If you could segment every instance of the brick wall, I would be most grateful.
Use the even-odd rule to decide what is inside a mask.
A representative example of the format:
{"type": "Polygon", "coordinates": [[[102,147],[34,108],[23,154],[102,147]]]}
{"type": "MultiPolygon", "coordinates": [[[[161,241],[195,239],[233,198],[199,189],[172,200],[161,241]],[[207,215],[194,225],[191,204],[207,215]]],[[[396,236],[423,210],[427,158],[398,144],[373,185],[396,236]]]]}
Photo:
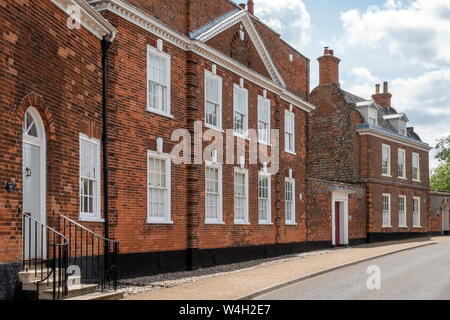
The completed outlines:
{"type": "Polygon", "coordinates": [[[332,232],[332,193],[330,189],[344,188],[350,192],[348,200],[348,213],[349,217],[348,228],[349,241],[356,240],[362,241],[366,237],[365,192],[365,187],[362,185],[355,185],[336,183],[328,181],[315,179],[307,179],[307,189],[308,191],[307,198],[308,218],[307,216],[308,241],[327,241],[331,242],[332,232]]]}
{"type": "Polygon", "coordinates": [[[347,104],[344,99],[338,86],[332,85],[330,86],[322,86],[315,88],[311,94],[311,102],[318,108],[310,114],[309,127],[308,156],[308,173],[309,177],[326,180],[348,182],[359,182],[359,163],[360,143],[358,134],[356,131],[356,125],[361,122],[361,116],[352,105],[347,104]]]}
{"type": "Polygon", "coordinates": [[[2,185],[11,179],[18,185],[15,193],[7,193],[4,187],[0,188],[0,262],[11,262],[20,260],[22,256],[21,218],[17,213],[22,203],[22,119],[27,108],[33,106],[39,111],[46,127],[47,141],[47,195],[46,199],[47,215],[60,212],[76,219],[79,208],[79,132],[89,133],[89,126],[101,131],[101,53],[100,40],[83,28],[79,30],[69,30],[66,25],[67,15],[48,0],[0,2],[0,102],[0,138],[0,181],[2,185]]]}

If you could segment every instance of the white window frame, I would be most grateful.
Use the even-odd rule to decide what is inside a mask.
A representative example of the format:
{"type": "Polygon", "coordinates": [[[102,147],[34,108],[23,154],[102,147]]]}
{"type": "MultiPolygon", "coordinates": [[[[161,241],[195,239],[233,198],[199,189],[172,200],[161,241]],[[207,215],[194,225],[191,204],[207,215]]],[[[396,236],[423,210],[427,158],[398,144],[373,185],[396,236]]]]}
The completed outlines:
{"type": "Polygon", "coordinates": [[[295,183],[295,179],[291,178],[285,178],[285,224],[288,225],[297,225],[296,220],[296,200],[295,183]],[[287,220],[287,203],[286,194],[287,196],[286,186],[287,182],[292,184],[292,207],[291,220],[287,220]]]}
{"type": "MultiPolygon", "coordinates": [[[[398,165],[400,165],[400,160],[399,162],[400,157],[400,153],[404,154],[403,155],[403,164],[402,162],[403,168],[402,175],[399,174],[398,177],[401,179],[406,179],[406,150],[402,149],[398,149],[398,165]]],[[[398,173],[400,173],[399,171],[398,169],[398,173]]]]}
{"type": "Polygon", "coordinates": [[[285,152],[296,155],[295,133],[295,116],[294,112],[288,111],[290,110],[285,110],[285,136],[284,134],[285,142],[285,152]],[[294,131],[290,132],[287,129],[287,127],[288,117],[292,117],[293,126],[292,130],[294,131]],[[291,134],[292,136],[292,148],[294,149],[289,149],[288,142],[288,141],[286,138],[287,134],[291,134]]]}
{"type": "Polygon", "coordinates": [[[377,118],[377,111],[369,108],[368,111],[368,123],[375,126],[377,126],[378,123],[377,118]],[[371,121],[373,118],[374,122],[373,125],[371,122],[371,121]]]}
{"type": "Polygon", "coordinates": [[[147,81],[146,85],[147,91],[146,95],[147,99],[147,111],[154,113],[171,118],[173,118],[171,114],[171,56],[163,51],[148,45],[147,48],[147,81]],[[150,55],[154,55],[166,59],[166,89],[167,87],[166,94],[167,112],[162,112],[164,111],[154,108],[150,107],[149,102],[149,83],[150,79],[149,75],[150,63],[150,55]]]}
{"type": "Polygon", "coordinates": [[[388,177],[392,177],[391,172],[391,146],[386,144],[382,144],[382,176],[388,177]],[[383,156],[383,152],[384,148],[387,148],[388,150],[388,158],[387,169],[388,173],[387,174],[383,172],[383,163],[384,161],[383,156]]]}
{"type": "Polygon", "coordinates": [[[398,206],[399,218],[399,223],[398,221],[399,228],[407,228],[407,197],[404,195],[400,195],[399,198],[398,206]],[[403,199],[403,201],[404,206],[403,213],[400,209],[400,199],[403,199]],[[401,217],[402,213],[404,217],[403,221],[402,222],[401,217]]]}
{"type": "Polygon", "coordinates": [[[258,96],[258,142],[263,144],[270,145],[271,143],[271,100],[262,96],[258,96]],[[262,104],[264,104],[265,103],[269,104],[268,105],[268,122],[266,122],[259,116],[261,116],[261,112],[260,112],[262,104]],[[260,139],[262,135],[261,135],[259,127],[260,123],[266,124],[267,126],[267,140],[260,139]]]}
{"type": "Polygon", "coordinates": [[[418,153],[414,152],[412,154],[412,180],[416,182],[421,182],[420,171],[420,155],[418,153]],[[414,178],[414,158],[417,157],[417,179],[414,178]]]}
{"type": "Polygon", "coordinates": [[[223,91],[222,93],[223,85],[223,78],[207,70],[205,70],[205,81],[204,98],[205,126],[208,128],[217,130],[222,131],[222,125],[223,95],[222,97],[223,91]],[[219,82],[218,85],[218,101],[219,99],[217,118],[217,126],[207,123],[207,83],[208,78],[212,79],[219,82]]]}
{"type": "Polygon", "coordinates": [[[383,193],[382,196],[382,227],[385,228],[392,228],[392,203],[391,194],[387,194],[383,193]],[[384,208],[384,204],[383,201],[386,196],[389,200],[389,209],[387,212],[384,208]],[[389,213],[388,214],[389,220],[387,225],[385,222],[385,218],[384,220],[385,212],[389,213]]]}
{"type": "Polygon", "coordinates": [[[170,154],[160,153],[153,151],[148,150],[147,155],[147,224],[173,224],[171,216],[171,158],[170,154]],[[167,192],[166,199],[167,203],[165,215],[164,217],[154,217],[150,216],[150,183],[149,166],[149,162],[150,158],[158,159],[166,161],[166,186],[167,192]]]}
{"type": "Polygon", "coordinates": [[[272,220],[271,211],[271,204],[272,206],[271,199],[271,175],[263,172],[259,172],[258,177],[258,220],[260,225],[271,225],[273,224],[272,220]],[[268,207],[267,218],[266,220],[262,220],[260,219],[259,208],[259,199],[260,201],[259,194],[259,181],[260,177],[267,178],[268,182],[268,207]]]}
{"type": "Polygon", "coordinates": [[[205,161],[205,174],[204,172],[205,190],[205,224],[224,224],[223,217],[223,187],[222,166],[221,164],[213,163],[209,161],[205,161]],[[207,202],[206,198],[207,194],[206,189],[206,169],[209,168],[213,168],[218,170],[218,193],[219,191],[218,198],[218,205],[217,218],[208,218],[207,215],[207,202]]]}
{"type": "MultiPolygon", "coordinates": [[[[235,175],[237,174],[241,174],[245,176],[244,183],[245,181],[245,189],[246,193],[244,209],[244,219],[237,219],[236,216],[236,211],[234,211],[234,224],[239,225],[248,225],[250,224],[249,219],[249,187],[248,178],[249,174],[247,169],[238,168],[234,168],[234,182],[233,186],[235,186],[235,175]]],[[[234,189],[233,191],[233,199],[235,198],[234,189]]],[[[235,206],[235,201],[234,204],[234,210],[236,209],[235,206]]]]}
{"type": "Polygon", "coordinates": [[[233,93],[233,125],[234,135],[243,139],[248,139],[248,130],[249,114],[248,103],[249,105],[248,98],[248,90],[245,88],[237,84],[234,84],[233,93]],[[244,128],[243,129],[244,133],[243,134],[239,133],[236,131],[235,120],[235,116],[237,111],[236,108],[237,103],[236,94],[236,90],[243,92],[246,96],[246,109],[245,120],[243,124],[244,128]]]}
{"type": "Polygon", "coordinates": [[[413,214],[413,228],[422,228],[421,223],[421,197],[413,197],[413,210],[412,208],[413,214]],[[416,211],[414,209],[414,202],[417,201],[417,214],[416,211]],[[416,215],[417,217],[418,224],[414,223],[416,222],[416,215]]]}
{"type": "Polygon", "coordinates": [[[79,139],[79,191],[80,205],[79,210],[80,214],[79,219],[80,221],[93,222],[104,222],[104,219],[101,218],[101,179],[100,172],[101,144],[100,140],[96,139],[90,138],[84,134],[80,134],[79,139]],[[81,211],[81,166],[82,158],[81,149],[81,145],[83,142],[93,144],[96,146],[96,150],[95,157],[96,155],[95,164],[95,179],[96,183],[95,188],[94,204],[95,208],[93,214],[81,211]]]}

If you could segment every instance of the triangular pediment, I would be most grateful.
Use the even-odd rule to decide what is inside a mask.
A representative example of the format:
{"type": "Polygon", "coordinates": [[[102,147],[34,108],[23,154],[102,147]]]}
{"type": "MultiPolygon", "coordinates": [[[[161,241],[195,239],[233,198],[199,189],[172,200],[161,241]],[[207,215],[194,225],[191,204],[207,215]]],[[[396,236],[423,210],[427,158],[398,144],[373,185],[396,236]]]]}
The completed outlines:
{"type": "Polygon", "coordinates": [[[233,42],[228,54],[235,60],[245,65],[245,47],[243,47],[248,41],[248,50],[251,51],[255,50],[258,55],[257,61],[253,61],[252,65],[254,66],[255,70],[262,74],[266,73],[268,77],[281,86],[286,87],[284,82],[271,57],[267,50],[265,45],[255,27],[247,11],[245,10],[237,10],[229,13],[210,22],[194,31],[190,33],[191,38],[205,43],[214,47],[214,43],[219,43],[216,49],[221,50],[220,41],[213,42],[214,39],[218,40],[222,36],[226,36],[228,42],[233,42]],[[239,32],[240,28],[245,34],[243,44],[239,44],[239,32]],[[261,68],[257,69],[260,64],[266,69],[262,72],[261,68]],[[228,31],[232,30],[231,36],[228,31]]]}

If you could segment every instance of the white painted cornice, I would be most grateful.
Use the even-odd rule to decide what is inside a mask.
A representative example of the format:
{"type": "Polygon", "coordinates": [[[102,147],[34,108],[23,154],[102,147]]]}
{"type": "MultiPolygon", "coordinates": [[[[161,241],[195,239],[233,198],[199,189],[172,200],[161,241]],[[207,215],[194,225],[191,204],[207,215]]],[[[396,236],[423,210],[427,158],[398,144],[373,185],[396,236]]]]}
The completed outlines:
{"type": "Polygon", "coordinates": [[[369,125],[365,124],[365,125],[361,126],[357,131],[361,136],[368,135],[377,137],[382,139],[414,148],[423,151],[428,152],[434,148],[423,142],[417,141],[410,138],[397,135],[369,125]]]}
{"type": "Polygon", "coordinates": [[[185,51],[191,51],[205,58],[222,67],[235,73],[243,78],[279,95],[284,100],[292,104],[297,107],[309,112],[315,109],[315,106],[305,101],[301,98],[290,92],[280,83],[265,77],[253,70],[199,40],[192,39],[168,27],[150,15],[145,13],[121,0],[88,0],[89,4],[97,11],[102,11],[107,10],[134,24],[179,48],[185,51]]]}
{"type": "Polygon", "coordinates": [[[52,0],[50,1],[63,11],[68,14],[70,13],[70,7],[75,6],[80,9],[81,19],[80,24],[93,34],[100,39],[107,37],[111,42],[114,41],[115,36],[117,31],[108,21],[91,6],[84,0],[52,0]]]}

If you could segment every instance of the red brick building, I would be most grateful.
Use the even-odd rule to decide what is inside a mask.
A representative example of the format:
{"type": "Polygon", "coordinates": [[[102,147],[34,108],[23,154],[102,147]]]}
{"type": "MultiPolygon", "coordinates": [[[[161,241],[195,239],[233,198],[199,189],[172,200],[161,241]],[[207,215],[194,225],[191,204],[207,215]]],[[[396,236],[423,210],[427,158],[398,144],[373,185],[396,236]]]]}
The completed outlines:
{"type": "MultiPolygon", "coordinates": [[[[247,10],[230,1],[176,0],[69,0],[21,1],[7,0],[0,3],[0,124],[0,179],[7,187],[0,189],[0,298],[18,297],[20,285],[17,275],[24,257],[35,244],[23,234],[27,231],[21,212],[27,212],[41,224],[61,230],[60,215],[96,233],[120,242],[120,269],[122,278],[191,269],[328,247],[333,244],[351,244],[398,234],[424,233],[429,231],[428,148],[411,129],[401,137],[393,126],[405,119],[379,99],[388,95],[375,95],[373,104],[347,93],[338,86],[338,60],[330,53],[321,58],[321,85],[310,94],[310,61],[282,40],[280,36],[254,16],[252,4],[247,10]],[[381,227],[382,193],[391,195],[391,228],[381,227]],[[398,228],[397,195],[404,195],[408,228],[398,228]],[[381,176],[382,144],[389,145],[391,177],[381,176]],[[397,150],[405,149],[405,180],[397,178],[397,150]],[[364,109],[377,110],[380,126],[366,125],[364,109]],[[419,211],[421,228],[413,228],[413,204],[419,211]],[[413,154],[419,156],[420,167],[416,170],[411,166],[413,154]],[[337,210],[343,214],[336,220],[337,210]]],[[[101,251],[80,254],[70,241],[69,250],[72,256],[101,255],[101,251]]],[[[32,259],[43,260],[51,256],[46,247],[32,259]]],[[[82,242],[83,236],[75,235],[74,242],[82,242]]],[[[87,247],[94,247],[94,242],[87,239],[87,247]]]]}
{"type": "Polygon", "coordinates": [[[370,241],[397,239],[428,234],[431,230],[430,221],[429,154],[430,146],[422,141],[412,127],[407,127],[408,118],[405,114],[397,112],[391,105],[391,95],[388,91],[388,84],[384,83],[384,90],[380,93],[380,85],[376,85],[376,92],[370,101],[344,91],[339,85],[339,59],[335,57],[333,51],[326,48],[323,56],[318,59],[320,67],[320,84],[311,92],[311,102],[317,107],[311,114],[309,123],[308,158],[308,175],[310,188],[308,192],[308,216],[319,226],[328,225],[332,232],[333,244],[347,244],[360,238],[364,238],[370,241]],[[325,188],[328,184],[335,185],[335,181],[342,183],[341,188],[325,188]],[[324,184],[322,193],[316,191],[319,183],[324,184]],[[331,202],[326,196],[334,198],[331,202]],[[321,221],[313,217],[322,217],[321,221]],[[316,201],[321,196],[323,201],[316,201]]]}

